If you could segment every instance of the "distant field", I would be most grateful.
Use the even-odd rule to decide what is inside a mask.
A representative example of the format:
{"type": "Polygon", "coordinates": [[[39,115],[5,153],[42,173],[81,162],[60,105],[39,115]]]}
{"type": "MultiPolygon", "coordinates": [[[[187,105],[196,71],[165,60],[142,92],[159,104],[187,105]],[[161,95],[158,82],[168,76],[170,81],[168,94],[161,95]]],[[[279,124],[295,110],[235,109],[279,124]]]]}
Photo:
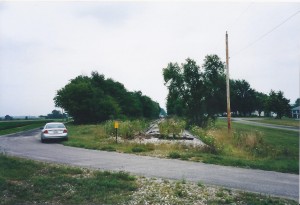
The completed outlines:
{"type": "Polygon", "coordinates": [[[54,120],[13,120],[11,121],[0,121],[0,135],[10,134],[13,133],[30,130],[31,129],[42,127],[45,123],[53,121],[54,120]]]}

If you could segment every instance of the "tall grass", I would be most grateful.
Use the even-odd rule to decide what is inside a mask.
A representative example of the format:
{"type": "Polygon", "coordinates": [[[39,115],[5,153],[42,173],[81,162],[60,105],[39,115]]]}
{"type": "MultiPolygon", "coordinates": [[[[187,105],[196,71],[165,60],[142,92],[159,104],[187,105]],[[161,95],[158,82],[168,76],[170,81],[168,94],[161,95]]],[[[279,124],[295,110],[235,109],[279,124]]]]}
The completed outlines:
{"type": "Polygon", "coordinates": [[[238,130],[233,129],[229,134],[226,128],[212,128],[208,130],[205,130],[197,126],[193,126],[191,130],[196,135],[206,144],[209,146],[207,150],[214,154],[223,154],[234,155],[239,157],[243,156],[252,157],[250,158],[258,157],[262,158],[267,157],[272,157],[272,158],[276,157],[276,153],[278,154],[281,153],[272,146],[265,142],[263,135],[264,135],[261,131],[255,130],[249,130],[245,131],[236,129],[238,130]]]}

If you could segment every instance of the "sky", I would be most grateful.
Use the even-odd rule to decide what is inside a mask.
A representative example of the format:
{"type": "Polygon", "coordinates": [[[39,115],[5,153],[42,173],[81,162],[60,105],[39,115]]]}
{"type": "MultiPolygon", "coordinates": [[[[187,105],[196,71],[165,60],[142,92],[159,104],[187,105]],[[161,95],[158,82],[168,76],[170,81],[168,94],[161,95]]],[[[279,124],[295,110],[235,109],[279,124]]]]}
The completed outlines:
{"type": "Polygon", "coordinates": [[[200,67],[206,55],[217,54],[224,63],[226,59],[225,48],[225,34],[228,30],[229,40],[229,70],[231,79],[245,79],[253,89],[267,94],[272,90],[284,92],[284,96],[293,103],[299,96],[300,52],[300,2],[237,2],[169,1],[139,2],[135,1],[107,2],[98,1],[30,2],[2,2],[0,4],[0,116],[9,115],[13,116],[24,115],[45,115],[56,109],[53,100],[57,91],[62,88],[72,79],[80,75],[90,75],[92,71],[96,71],[123,84],[130,91],[140,91],[159,103],[164,109],[168,92],[163,80],[162,70],[171,62],[184,63],[187,58],[194,59],[200,67]]]}

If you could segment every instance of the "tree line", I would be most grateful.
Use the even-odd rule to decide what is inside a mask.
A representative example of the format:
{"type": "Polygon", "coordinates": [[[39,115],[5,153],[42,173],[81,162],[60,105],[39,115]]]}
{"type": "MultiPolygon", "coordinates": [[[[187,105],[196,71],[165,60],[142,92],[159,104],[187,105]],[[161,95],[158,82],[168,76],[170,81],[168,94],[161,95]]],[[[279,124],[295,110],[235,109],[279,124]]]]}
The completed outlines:
{"type": "MultiPolygon", "coordinates": [[[[169,63],[166,68],[163,68],[163,75],[165,84],[168,88],[167,105],[166,104],[168,115],[174,115],[186,117],[189,119],[190,123],[205,126],[210,119],[214,120],[216,116],[225,112],[226,112],[226,86],[225,63],[216,55],[207,55],[205,58],[202,66],[197,65],[195,61],[189,58],[185,62],[180,65],[177,63],[169,63]]],[[[251,87],[249,83],[245,80],[230,80],[231,111],[236,115],[244,116],[251,115],[252,112],[257,111],[260,116],[263,110],[267,114],[271,112],[276,113],[278,118],[282,118],[284,116],[289,116],[291,108],[289,100],[285,98],[282,91],[273,91],[272,89],[268,95],[257,91],[251,87]]]]}
{"type": "Polygon", "coordinates": [[[55,105],[64,109],[73,118],[76,123],[95,123],[104,121],[110,119],[139,118],[158,118],[160,112],[160,108],[159,104],[151,99],[150,97],[143,95],[141,91],[131,92],[126,89],[124,85],[110,78],[106,79],[104,75],[101,75],[97,72],[92,72],[90,77],[81,75],[72,80],[64,87],[57,91],[56,95],[54,98],[55,105]]]}

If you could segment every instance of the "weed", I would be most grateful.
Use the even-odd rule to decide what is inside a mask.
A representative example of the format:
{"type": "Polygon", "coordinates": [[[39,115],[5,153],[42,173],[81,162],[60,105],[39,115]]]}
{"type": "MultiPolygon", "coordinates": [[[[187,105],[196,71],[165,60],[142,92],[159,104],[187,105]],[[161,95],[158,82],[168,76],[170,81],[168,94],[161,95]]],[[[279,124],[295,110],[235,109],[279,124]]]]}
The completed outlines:
{"type": "Polygon", "coordinates": [[[177,182],[175,186],[174,192],[175,196],[180,197],[178,198],[183,198],[187,196],[188,195],[187,192],[181,184],[182,183],[177,182]]]}
{"type": "Polygon", "coordinates": [[[200,181],[197,183],[198,188],[199,187],[204,188],[205,187],[203,183],[200,181]]]}
{"type": "Polygon", "coordinates": [[[181,182],[182,184],[186,184],[187,182],[185,178],[182,178],[181,182]]]}

